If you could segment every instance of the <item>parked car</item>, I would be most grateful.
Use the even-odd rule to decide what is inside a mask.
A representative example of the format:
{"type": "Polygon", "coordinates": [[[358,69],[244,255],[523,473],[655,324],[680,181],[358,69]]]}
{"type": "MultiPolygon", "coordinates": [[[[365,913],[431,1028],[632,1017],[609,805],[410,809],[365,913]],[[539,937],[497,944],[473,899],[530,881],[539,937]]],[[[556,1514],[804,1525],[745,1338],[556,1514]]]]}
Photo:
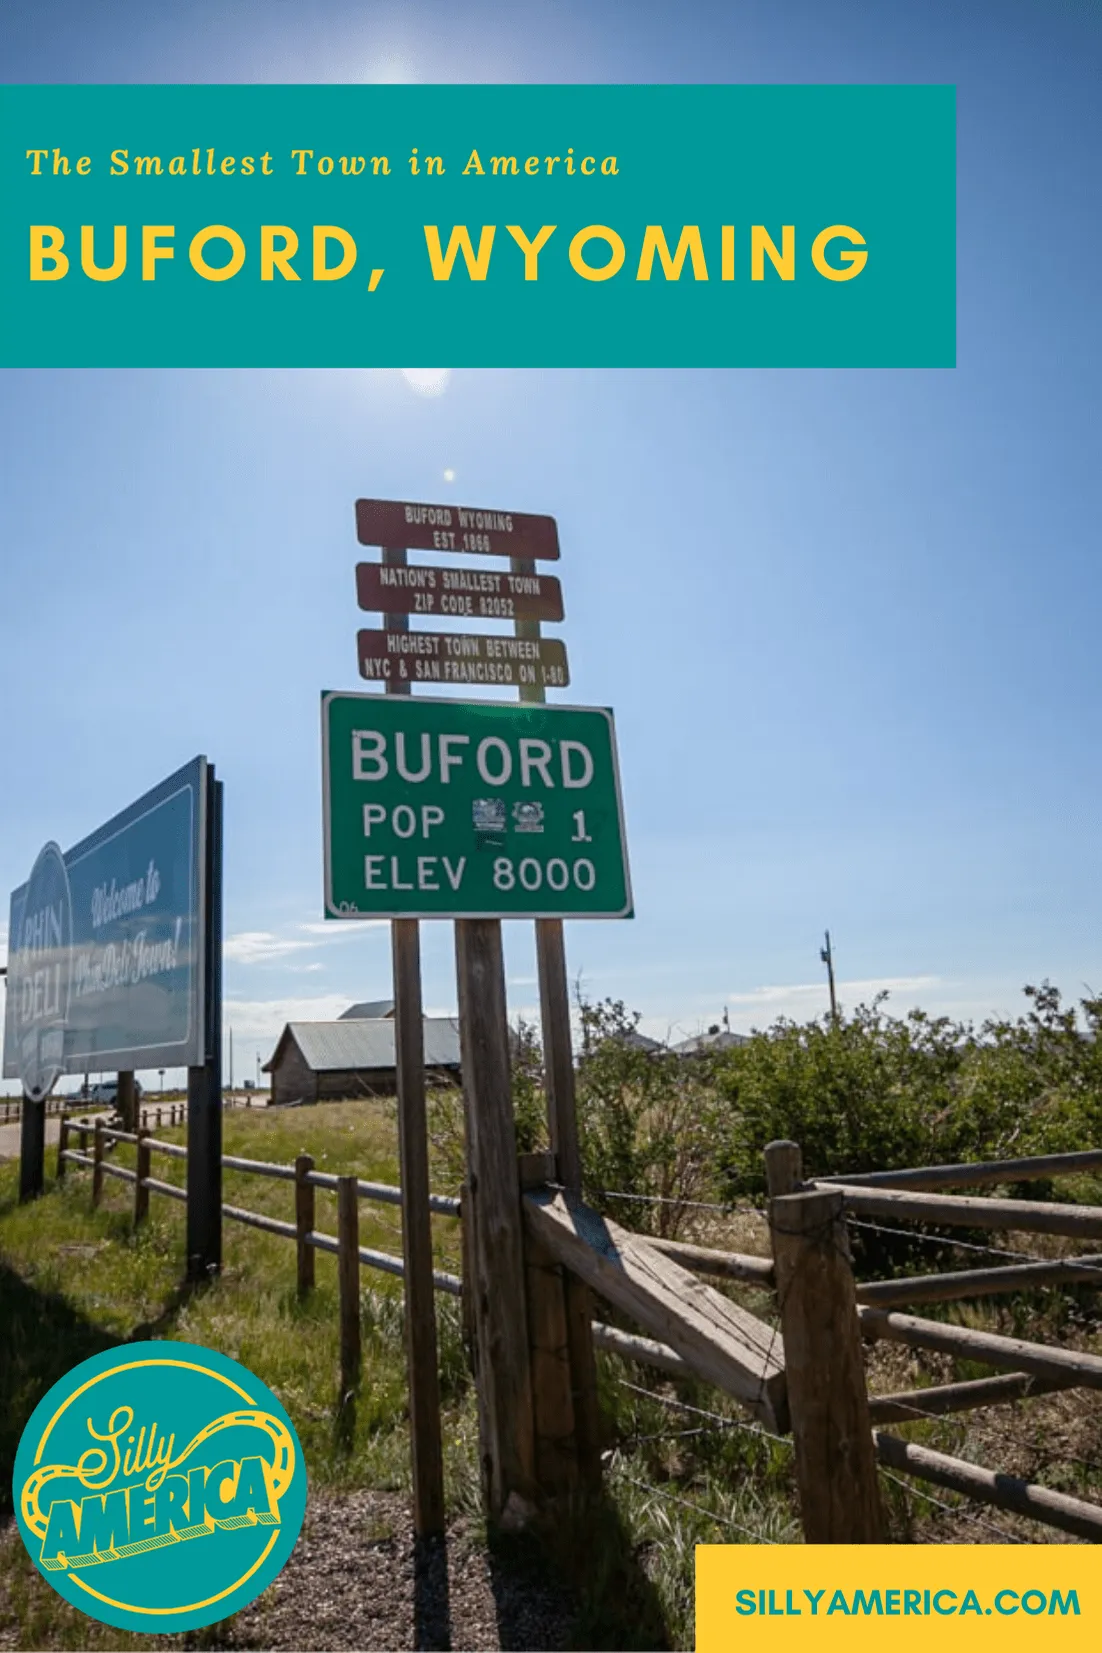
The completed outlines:
{"type": "MultiPolygon", "coordinates": [[[[116,1080],[98,1083],[90,1087],[87,1099],[94,1104],[114,1106],[117,1102],[118,1092],[118,1085],[116,1080]]],[[[141,1083],[135,1080],[134,1088],[136,1100],[140,1101],[143,1094],[141,1083]]]]}

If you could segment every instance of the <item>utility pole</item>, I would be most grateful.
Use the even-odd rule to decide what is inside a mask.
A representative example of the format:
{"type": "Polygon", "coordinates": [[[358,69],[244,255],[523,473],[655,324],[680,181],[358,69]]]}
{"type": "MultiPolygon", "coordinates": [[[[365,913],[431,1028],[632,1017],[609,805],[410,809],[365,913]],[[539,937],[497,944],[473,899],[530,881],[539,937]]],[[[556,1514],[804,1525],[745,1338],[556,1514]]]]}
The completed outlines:
{"type": "Polygon", "coordinates": [[[821,961],[827,965],[830,1000],[830,1011],[832,1022],[837,1023],[838,1019],[838,1012],[832,949],[829,929],[825,933],[825,947],[820,950],[821,961]]]}

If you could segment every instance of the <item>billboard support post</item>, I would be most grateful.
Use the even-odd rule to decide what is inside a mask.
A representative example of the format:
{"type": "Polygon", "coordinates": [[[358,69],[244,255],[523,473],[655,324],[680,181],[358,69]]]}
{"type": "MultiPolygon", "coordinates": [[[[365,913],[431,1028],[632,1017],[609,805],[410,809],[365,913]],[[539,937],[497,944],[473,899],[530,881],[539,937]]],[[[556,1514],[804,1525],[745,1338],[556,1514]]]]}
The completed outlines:
{"type": "Polygon", "coordinates": [[[213,764],[207,766],[203,868],[204,900],[203,1021],[205,1044],[205,1064],[188,1068],[187,1247],[187,1276],[195,1283],[220,1272],[222,1257],[222,1082],[221,1069],[222,1024],[222,783],[216,780],[213,764]]]}
{"type": "Polygon", "coordinates": [[[26,1203],[41,1196],[44,1190],[44,1161],[46,1104],[32,1099],[24,1090],[21,1111],[19,1203],[26,1203]]]}
{"type": "Polygon", "coordinates": [[[135,1100],[136,1096],[135,1083],[135,1074],[133,1070],[120,1070],[117,1074],[116,1108],[122,1123],[122,1128],[129,1132],[135,1131],[137,1120],[135,1100]]]}

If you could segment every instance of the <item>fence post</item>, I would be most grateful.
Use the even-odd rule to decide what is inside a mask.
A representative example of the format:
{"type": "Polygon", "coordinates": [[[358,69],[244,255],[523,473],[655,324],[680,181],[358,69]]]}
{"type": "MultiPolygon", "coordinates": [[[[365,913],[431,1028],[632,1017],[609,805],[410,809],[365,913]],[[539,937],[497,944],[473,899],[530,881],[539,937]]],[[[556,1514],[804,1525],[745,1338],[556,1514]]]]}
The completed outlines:
{"type": "Polygon", "coordinates": [[[358,1388],[361,1376],[361,1335],[359,1289],[360,1283],[359,1260],[359,1217],[357,1179],[354,1175],[338,1176],[338,1268],[340,1335],[341,1387],[342,1405],[349,1392],[358,1388]]]}
{"type": "Polygon", "coordinates": [[[69,1123],[67,1117],[63,1114],[60,1121],[59,1132],[56,1177],[59,1182],[64,1179],[66,1170],[66,1162],[65,1155],[68,1149],[68,1139],[69,1123]]]}
{"type": "Polygon", "coordinates": [[[848,1236],[843,1215],[844,1195],[834,1190],[801,1191],[800,1149],[792,1142],[776,1142],[765,1149],[770,1225],[785,1356],[785,1366],[802,1521],[806,1543],[880,1543],[885,1539],[848,1236]]]}
{"type": "Polygon", "coordinates": [[[297,1288],[300,1299],[315,1288],[315,1250],[308,1242],[308,1237],[316,1227],[315,1206],[315,1187],[306,1181],[307,1175],[314,1170],[314,1158],[307,1154],[299,1154],[295,1161],[295,1210],[297,1237],[297,1288]]]}
{"type": "Polygon", "coordinates": [[[136,1228],[147,1219],[149,1203],[149,1190],[145,1183],[151,1172],[151,1152],[148,1144],[149,1132],[143,1127],[139,1126],[137,1135],[135,1195],[134,1204],[134,1224],[136,1228]]]}
{"type": "Polygon", "coordinates": [[[104,1148],[103,1121],[102,1116],[97,1116],[94,1127],[93,1156],[92,1205],[96,1208],[100,1202],[103,1184],[103,1170],[102,1165],[104,1148]]]}
{"type": "Polygon", "coordinates": [[[466,1137],[466,1183],[463,1221],[472,1218],[467,1249],[478,1356],[480,1452],[485,1500],[490,1518],[500,1520],[513,1503],[510,1518],[526,1521],[536,1497],[535,1444],[522,1223],[500,919],[457,919],[455,924],[458,994],[466,1137]]]}

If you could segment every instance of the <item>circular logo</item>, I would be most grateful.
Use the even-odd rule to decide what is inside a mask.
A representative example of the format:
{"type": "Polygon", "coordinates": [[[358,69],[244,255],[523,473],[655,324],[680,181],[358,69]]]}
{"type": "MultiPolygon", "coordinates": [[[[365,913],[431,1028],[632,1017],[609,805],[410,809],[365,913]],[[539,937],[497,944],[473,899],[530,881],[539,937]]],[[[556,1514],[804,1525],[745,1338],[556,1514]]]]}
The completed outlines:
{"type": "Polygon", "coordinates": [[[69,1010],[72,915],[70,887],[63,855],[57,843],[49,842],[39,853],[26,886],[19,927],[10,959],[11,979],[21,1080],[25,1094],[36,1101],[45,1098],[64,1070],[64,1042],[69,1010]]]}
{"type": "Polygon", "coordinates": [[[185,1343],[158,1341],[123,1345],[85,1360],[54,1385],[35,1410],[20,1439],[13,1480],[13,1499],[23,1540],[40,1573],[66,1600],[92,1617],[121,1629],[162,1634],[196,1628],[224,1619],[256,1598],[279,1574],[296,1542],[306,1509],[306,1479],[300,1444],[286,1412],[274,1395],[241,1364],[208,1349],[185,1343]]]}

